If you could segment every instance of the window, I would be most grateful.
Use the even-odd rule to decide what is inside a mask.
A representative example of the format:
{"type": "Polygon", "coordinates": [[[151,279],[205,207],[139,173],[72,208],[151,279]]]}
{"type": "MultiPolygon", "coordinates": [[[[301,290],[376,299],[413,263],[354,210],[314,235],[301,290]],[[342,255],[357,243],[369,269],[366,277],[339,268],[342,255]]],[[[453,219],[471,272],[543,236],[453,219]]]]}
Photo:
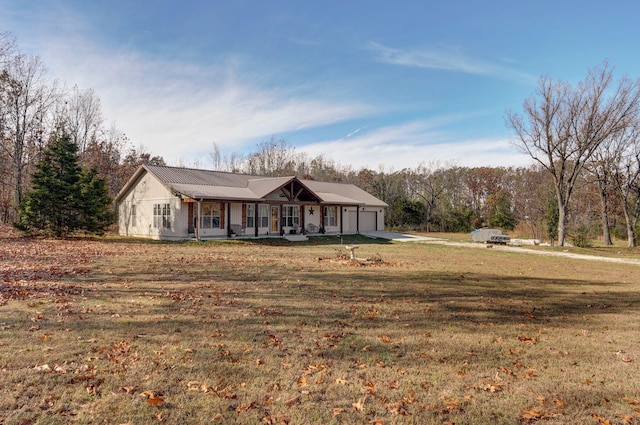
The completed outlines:
{"type": "Polygon", "coordinates": [[[299,226],[300,222],[300,208],[297,206],[283,206],[283,225],[291,227],[295,226],[299,226]]]}
{"type": "Polygon", "coordinates": [[[255,215],[255,205],[253,204],[246,204],[246,227],[248,228],[252,228],[254,227],[255,215]]]}
{"type": "Polygon", "coordinates": [[[171,208],[170,204],[166,203],[167,204],[153,204],[153,227],[163,229],[171,229],[171,208]]]}
{"type": "Polygon", "coordinates": [[[258,212],[259,213],[258,218],[258,225],[259,227],[268,228],[269,226],[269,206],[267,205],[259,205],[258,212]]]}
{"type": "Polygon", "coordinates": [[[202,209],[201,226],[203,229],[208,228],[220,228],[220,203],[202,203],[202,209]]]}
{"type": "Polygon", "coordinates": [[[323,212],[323,225],[326,226],[336,226],[336,217],[337,213],[336,211],[336,207],[324,207],[323,212]]]}
{"type": "Polygon", "coordinates": [[[136,205],[134,204],[135,205],[131,205],[131,210],[130,214],[131,222],[131,226],[133,227],[137,226],[137,216],[136,205]]]}

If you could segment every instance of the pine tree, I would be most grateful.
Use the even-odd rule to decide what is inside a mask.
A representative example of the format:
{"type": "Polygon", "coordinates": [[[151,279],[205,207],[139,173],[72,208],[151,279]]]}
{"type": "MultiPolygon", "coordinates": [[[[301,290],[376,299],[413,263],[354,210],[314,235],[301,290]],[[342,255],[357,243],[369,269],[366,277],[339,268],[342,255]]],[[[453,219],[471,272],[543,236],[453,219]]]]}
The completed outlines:
{"type": "Polygon", "coordinates": [[[112,203],[112,199],[108,195],[108,190],[106,180],[99,177],[96,169],[88,169],[83,166],[79,179],[79,193],[83,212],[80,217],[80,228],[88,232],[102,234],[107,227],[114,222],[115,214],[113,210],[109,207],[112,203]]]}
{"type": "Polygon", "coordinates": [[[110,208],[111,200],[107,195],[106,184],[104,180],[97,177],[95,170],[88,170],[78,166],[78,148],[66,134],[53,139],[44,150],[42,159],[37,165],[37,170],[32,177],[32,187],[20,204],[18,228],[31,233],[41,232],[57,236],[64,236],[79,230],[95,233],[102,233],[114,220],[114,213],[110,208]]]}

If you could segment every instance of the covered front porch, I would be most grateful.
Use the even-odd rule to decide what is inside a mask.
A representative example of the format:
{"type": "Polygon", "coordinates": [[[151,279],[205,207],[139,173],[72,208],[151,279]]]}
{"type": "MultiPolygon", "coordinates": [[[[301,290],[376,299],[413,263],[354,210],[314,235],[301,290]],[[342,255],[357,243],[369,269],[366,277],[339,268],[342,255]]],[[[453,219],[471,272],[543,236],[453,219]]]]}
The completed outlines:
{"type": "Polygon", "coordinates": [[[332,194],[324,193],[322,198],[311,190],[297,178],[284,178],[277,181],[270,179],[257,179],[249,181],[247,191],[234,193],[244,195],[224,197],[183,197],[182,202],[187,205],[188,211],[186,218],[188,225],[188,237],[193,239],[282,237],[299,240],[304,239],[308,236],[328,234],[355,234],[360,232],[362,223],[369,223],[377,217],[378,211],[366,211],[363,205],[352,199],[332,194]],[[254,197],[246,196],[254,193],[254,197]]]}
{"type": "Polygon", "coordinates": [[[187,207],[188,237],[193,239],[250,238],[281,237],[293,240],[305,240],[307,236],[359,233],[359,207],[352,205],[324,205],[318,202],[267,201],[250,203],[215,200],[186,201],[187,207]],[[351,222],[355,216],[356,223],[351,222]]]}

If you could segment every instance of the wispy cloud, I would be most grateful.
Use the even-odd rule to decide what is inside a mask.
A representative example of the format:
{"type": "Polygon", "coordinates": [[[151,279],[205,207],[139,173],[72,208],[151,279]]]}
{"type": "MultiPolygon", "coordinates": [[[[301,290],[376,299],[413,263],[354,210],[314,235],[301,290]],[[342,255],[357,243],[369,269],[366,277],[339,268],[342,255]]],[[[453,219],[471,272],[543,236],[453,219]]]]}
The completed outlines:
{"type": "Polygon", "coordinates": [[[42,56],[53,74],[83,88],[94,88],[101,99],[106,118],[115,121],[135,145],[141,144],[154,153],[163,156],[169,161],[196,157],[210,151],[214,142],[227,150],[240,151],[274,135],[328,125],[369,115],[375,108],[356,101],[333,100],[328,92],[316,95],[298,93],[295,88],[268,88],[268,75],[255,76],[244,71],[242,61],[231,58],[210,67],[156,59],[131,51],[108,51],[105,47],[83,42],[70,43],[65,39],[50,42],[42,51],[42,56]],[[76,62],[78,57],[83,58],[81,63],[76,62]]]}
{"type": "MultiPolygon", "coordinates": [[[[450,162],[463,166],[524,166],[530,164],[530,158],[518,152],[504,138],[457,139],[448,132],[434,128],[434,121],[414,121],[407,123],[379,128],[368,132],[360,132],[357,137],[328,140],[303,146],[301,150],[312,156],[333,153],[330,157],[338,163],[351,166],[357,169],[363,167],[374,169],[382,168],[388,171],[416,167],[421,164],[433,161],[450,162]]],[[[440,118],[435,121],[446,121],[446,118],[440,118]]]]}
{"type": "Polygon", "coordinates": [[[472,58],[464,54],[459,48],[438,48],[405,50],[386,46],[372,41],[366,48],[374,53],[378,62],[394,65],[421,68],[453,71],[476,75],[480,75],[523,80],[528,82],[535,81],[535,77],[500,64],[472,58]]]}

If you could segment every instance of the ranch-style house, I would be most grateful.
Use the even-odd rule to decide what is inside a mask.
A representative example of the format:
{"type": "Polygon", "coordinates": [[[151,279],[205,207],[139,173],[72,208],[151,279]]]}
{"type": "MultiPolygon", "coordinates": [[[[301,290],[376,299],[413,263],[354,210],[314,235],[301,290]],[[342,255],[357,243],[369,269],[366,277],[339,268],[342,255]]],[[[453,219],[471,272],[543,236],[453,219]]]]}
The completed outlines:
{"type": "Polygon", "coordinates": [[[323,182],[292,177],[264,177],[216,171],[151,165],[143,165],[135,172],[116,197],[119,231],[121,235],[167,240],[202,239],[242,237],[247,238],[270,237],[283,237],[293,240],[306,239],[307,235],[330,234],[355,234],[370,231],[383,230],[386,203],[352,184],[323,182]]]}

